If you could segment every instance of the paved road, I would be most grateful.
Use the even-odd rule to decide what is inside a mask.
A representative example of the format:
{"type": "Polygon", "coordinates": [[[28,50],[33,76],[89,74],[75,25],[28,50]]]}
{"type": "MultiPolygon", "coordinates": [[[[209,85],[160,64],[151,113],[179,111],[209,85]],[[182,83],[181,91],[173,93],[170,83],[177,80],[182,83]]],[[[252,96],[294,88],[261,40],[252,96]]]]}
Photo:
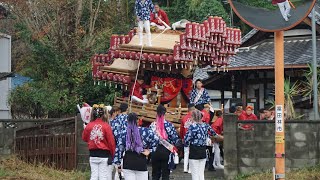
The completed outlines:
{"type": "MultiPolygon", "coordinates": [[[[177,169],[172,172],[170,176],[170,179],[175,180],[191,180],[191,174],[185,173],[183,171],[183,162],[177,166],[177,169]]],[[[205,180],[222,180],[224,175],[224,174],[223,170],[211,171],[205,170],[205,180]]],[[[149,164],[148,170],[149,168],[149,175],[151,175],[152,168],[149,164]]]]}
{"type": "MultiPolygon", "coordinates": [[[[171,174],[171,179],[176,180],[191,180],[191,174],[183,173],[183,164],[179,164],[179,165],[175,171],[171,174]]],[[[223,170],[211,171],[207,171],[206,169],[205,174],[205,179],[208,180],[222,180],[223,178],[223,174],[224,174],[223,170]]]]}
{"type": "Polygon", "coordinates": [[[236,1],[233,1],[234,6],[241,15],[241,16],[254,25],[261,28],[266,29],[281,29],[292,25],[301,20],[304,15],[306,14],[312,3],[312,0],[305,0],[305,2],[295,9],[291,8],[291,13],[290,11],[291,16],[289,21],[287,22],[284,20],[281,14],[279,9],[274,10],[270,10],[262,8],[253,7],[247,6],[243,4],[236,1]]]}

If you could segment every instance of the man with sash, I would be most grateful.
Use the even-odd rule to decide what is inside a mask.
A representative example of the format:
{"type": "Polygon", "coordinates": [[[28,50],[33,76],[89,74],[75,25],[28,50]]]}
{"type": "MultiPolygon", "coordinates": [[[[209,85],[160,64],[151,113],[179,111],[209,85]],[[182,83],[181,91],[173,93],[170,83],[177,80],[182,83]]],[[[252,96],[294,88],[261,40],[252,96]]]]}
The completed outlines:
{"type": "Polygon", "coordinates": [[[210,104],[210,97],[206,89],[204,87],[203,89],[203,84],[201,80],[199,79],[197,79],[195,83],[195,87],[196,86],[192,91],[190,97],[190,104],[194,104],[195,106],[203,104],[203,105],[208,104],[210,104]]]}

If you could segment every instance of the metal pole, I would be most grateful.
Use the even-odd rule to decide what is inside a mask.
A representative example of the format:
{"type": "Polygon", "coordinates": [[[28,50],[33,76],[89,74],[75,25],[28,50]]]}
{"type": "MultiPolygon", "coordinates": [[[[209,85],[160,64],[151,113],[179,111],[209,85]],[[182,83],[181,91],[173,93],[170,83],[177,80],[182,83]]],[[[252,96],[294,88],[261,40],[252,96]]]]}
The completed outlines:
{"type": "Polygon", "coordinates": [[[283,113],[284,111],[284,31],[274,32],[275,36],[275,48],[274,46],[275,52],[275,96],[276,110],[275,133],[275,171],[276,175],[275,179],[280,180],[286,179],[285,178],[285,130],[283,113]]]}
{"type": "Polygon", "coordinates": [[[313,56],[313,100],[314,116],[314,120],[319,120],[318,103],[318,91],[317,70],[317,59],[316,52],[317,54],[316,47],[316,27],[315,12],[315,8],[313,8],[312,11],[312,38],[313,56]]]}

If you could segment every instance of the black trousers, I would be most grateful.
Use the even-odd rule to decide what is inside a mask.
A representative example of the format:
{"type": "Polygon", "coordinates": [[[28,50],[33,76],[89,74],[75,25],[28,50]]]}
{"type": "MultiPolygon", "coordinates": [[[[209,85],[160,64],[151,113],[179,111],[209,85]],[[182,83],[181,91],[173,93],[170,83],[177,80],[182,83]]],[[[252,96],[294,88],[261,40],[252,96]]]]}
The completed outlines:
{"type": "Polygon", "coordinates": [[[168,163],[170,152],[170,151],[163,146],[161,145],[160,144],[157,148],[157,149],[152,155],[152,180],[159,180],[161,176],[162,178],[162,180],[169,180],[170,172],[170,171],[168,167],[168,163]]]}

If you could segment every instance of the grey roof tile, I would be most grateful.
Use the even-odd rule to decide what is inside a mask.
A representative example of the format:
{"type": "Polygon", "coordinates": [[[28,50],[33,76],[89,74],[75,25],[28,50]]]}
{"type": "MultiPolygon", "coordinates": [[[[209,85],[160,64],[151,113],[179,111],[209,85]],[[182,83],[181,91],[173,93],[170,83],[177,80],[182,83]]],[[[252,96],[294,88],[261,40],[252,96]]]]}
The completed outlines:
{"type": "MultiPolygon", "coordinates": [[[[234,57],[234,61],[231,61],[230,66],[228,66],[232,68],[260,66],[274,66],[274,45],[273,41],[268,42],[266,39],[266,41],[254,46],[247,48],[240,48],[238,54],[234,57]]],[[[302,39],[293,38],[289,38],[285,39],[285,65],[304,65],[312,62],[312,44],[311,37],[306,37],[302,39]]],[[[317,51],[317,58],[319,64],[320,62],[320,51],[317,51]]],[[[320,38],[317,41],[317,49],[319,49],[320,43],[320,38]]]]}

